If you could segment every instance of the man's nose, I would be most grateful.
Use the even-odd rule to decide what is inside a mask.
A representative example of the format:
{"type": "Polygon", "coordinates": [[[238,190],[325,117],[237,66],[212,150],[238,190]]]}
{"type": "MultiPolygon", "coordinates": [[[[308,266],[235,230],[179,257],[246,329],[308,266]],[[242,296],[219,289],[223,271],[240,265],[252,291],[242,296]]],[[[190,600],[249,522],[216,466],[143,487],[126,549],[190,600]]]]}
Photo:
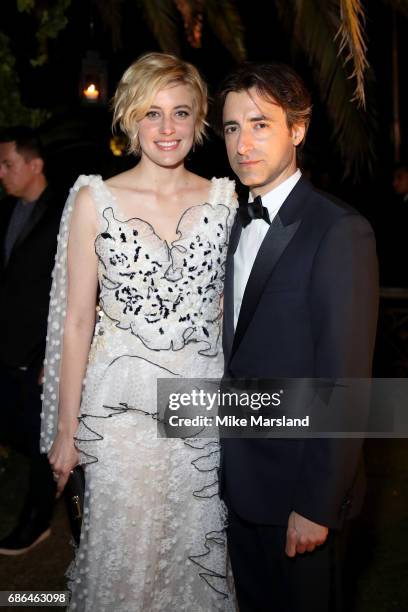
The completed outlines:
{"type": "Polygon", "coordinates": [[[244,155],[248,153],[253,147],[252,142],[250,136],[246,131],[242,131],[239,137],[239,139],[237,145],[237,150],[240,155],[244,155]]]}

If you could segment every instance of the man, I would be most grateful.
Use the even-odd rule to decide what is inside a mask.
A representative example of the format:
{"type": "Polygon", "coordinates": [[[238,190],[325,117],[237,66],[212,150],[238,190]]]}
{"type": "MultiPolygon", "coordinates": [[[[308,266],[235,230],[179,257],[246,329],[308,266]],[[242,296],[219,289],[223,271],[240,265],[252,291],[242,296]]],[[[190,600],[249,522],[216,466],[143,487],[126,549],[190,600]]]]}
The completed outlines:
{"type": "Polygon", "coordinates": [[[50,535],[49,527],[55,495],[55,485],[46,455],[41,455],[39,450],[40,430],[42,367],[44,357],[51,275],[54,262],[61,207],[57,206],[44,174],[44,161],[39,142],[34,132],[30,128],[16,127],[0,133],[0,180],[5,191],[10,196],[0,202],[0,325],[2,330],[0,348],[0,383],[2,402],[0,443],[12,447],[28,456],[30,469],[27,496],[15,529],[0,542],[0,554],[15,555],[25,552],[50,535]]]}
{"type": "MultiPolygon", "coordinates": [[[[297,168],[297,150],[303,143],[311,115],[310,97],[301,80],[289,67],[279,64],[246,64],[227,78],[222,87],[219,100],[223,111],[223,131],[230,165],[242,183],[250,188],[250,204],[241,204],[231,235],[227,260],[224,302],[224,331],[225,377],[229,379],[354,378],[370,376],[377,317],[377,269],[374,237],[369,223],[350,207],[314,189],[297,168]]],[[[240,612],[333,612],[340,603],[340,593],[332,588],[340,576],[333,574],[333,559],[339,552],[338,532],[347,518],[356,514],[361,504],[363,485],[359,468],[361,440],[327,439],[247,439],[223,439],[221,486],[229,511],[229,547],[240,612]]]]}

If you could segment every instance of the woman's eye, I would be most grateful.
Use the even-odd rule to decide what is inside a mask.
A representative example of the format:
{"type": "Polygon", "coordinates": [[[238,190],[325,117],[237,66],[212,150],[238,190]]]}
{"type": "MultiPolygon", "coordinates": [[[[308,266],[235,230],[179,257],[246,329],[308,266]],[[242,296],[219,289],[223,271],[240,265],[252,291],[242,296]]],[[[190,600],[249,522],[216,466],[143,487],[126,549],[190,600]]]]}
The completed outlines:
{"type": "Polygon", "coordinates": [[[190,116],[190,114],[189,112],[184,110],[179,110],[181,111],[177,111],[176,116],[180,118],[185,118],[189,116],[190,116]]]}
{"type": "Polygon", "coordinates": [[[150,111],[146,113],[146,117],[151,118],[149,119],[157,118],[159,114],[158,113],[157,111],[150,111]]]}

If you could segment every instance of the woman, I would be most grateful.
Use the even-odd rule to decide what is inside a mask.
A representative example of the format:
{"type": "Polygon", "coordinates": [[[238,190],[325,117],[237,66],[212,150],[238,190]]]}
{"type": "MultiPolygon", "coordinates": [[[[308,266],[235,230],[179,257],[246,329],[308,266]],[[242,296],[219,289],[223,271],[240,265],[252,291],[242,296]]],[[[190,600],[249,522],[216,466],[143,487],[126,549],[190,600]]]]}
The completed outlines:
{"type": "Polygon", "coordinates": [[[138,165],[104,183],[100,177],[80,177],[71,192],[62,221],[50,309],[44,405],[43,441],[61,492],[72,468],[79,462],[87,464],[84,518],[80,545],[70,572],[71,609],[88,611],[185,610],[197,612],[234,609],[226,578],[225,515],[217,493],[218,442],[203,439],[192,443],[157,438],[156,380],[160,377],[221,377],[223,369],[220,339],[222,279],[228,236],[234,214],[233,183],[227,179],[206,180],[186,170],[183,163],[193,144],[202,142],[207,107],[206,88],[195,67],[169,55],[153,53],[141,57],[124,73],[114,98],[114,120],[128,136],[130,150],[141,155],[138,165]],[[98,300],[98,319],[95,326],[95,306],[98,300]]]}

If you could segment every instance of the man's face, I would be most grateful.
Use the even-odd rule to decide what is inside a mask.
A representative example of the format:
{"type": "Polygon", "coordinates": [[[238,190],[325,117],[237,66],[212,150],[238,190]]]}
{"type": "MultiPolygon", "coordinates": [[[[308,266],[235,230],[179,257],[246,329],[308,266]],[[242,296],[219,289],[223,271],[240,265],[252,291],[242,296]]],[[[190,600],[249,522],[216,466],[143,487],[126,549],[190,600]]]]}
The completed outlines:
{"type": "Polygon", "coordinates": [[[393,186],[395,191],[398,195],[405,196],[408,192],[408,171],[402,168],[399,169],[394,172],[393,182],[393,186]]]}
{"type": "Polygon", "coordinates": [[[26,160],[16,149],[15,142],[0,142],[0,180],[6,192],[14,197],[24,198],[28,192],[36,174],[35,169],[35,165],[32,160],[26,160]]]}
{"type": "Polygon", "coordinates": [[[306,130],[302,124],[288,128],[285,111],[281,107],[260,97],[253,87],[247,91],[231,92],[227,95],[224,106],[223,117],[224,132],[227,152],[231,167],[243,184],[251,188],[254,195],[263,195],[281,183],[294,173],[296,169],[296,145],[302,141],[306,130]]]}

